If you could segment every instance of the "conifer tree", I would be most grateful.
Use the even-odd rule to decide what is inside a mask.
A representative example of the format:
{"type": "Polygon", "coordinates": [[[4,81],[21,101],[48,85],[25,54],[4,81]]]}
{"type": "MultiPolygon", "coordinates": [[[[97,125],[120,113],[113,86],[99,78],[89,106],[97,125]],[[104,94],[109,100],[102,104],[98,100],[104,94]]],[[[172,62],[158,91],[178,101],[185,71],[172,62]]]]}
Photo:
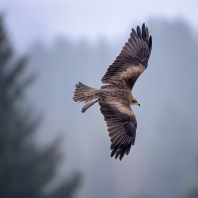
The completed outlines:
{"type": "Polygon", "coordinates": [[[47,195],[43,193],[43,189],[53,178],[58,164],[61,158],[57,146],[60,142],[56,141],[51,145],[46,148],[42,149],[36,144],[32,137],[35,133],[40,122],[40,117],[35,115],[25,99],[25,91],[29,84],[35,79],[35,75],[31,75],[27,76],[26,72],[27,66],[27,57],[22,57],[16,60],[14,52],[7,35],[3,22],[4,17],[0,14],[0,198],[66,198],[73,197],[75,191],[78,186],[81,179],[80,174],[76,173],[62,183],[51,194],[47,195]]]}

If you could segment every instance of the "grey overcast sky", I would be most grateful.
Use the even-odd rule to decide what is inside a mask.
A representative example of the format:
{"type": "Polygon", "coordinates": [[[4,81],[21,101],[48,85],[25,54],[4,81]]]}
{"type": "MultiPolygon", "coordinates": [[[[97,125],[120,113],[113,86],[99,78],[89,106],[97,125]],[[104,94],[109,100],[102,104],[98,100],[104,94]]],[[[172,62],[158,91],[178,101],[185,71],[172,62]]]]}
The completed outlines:
{"type": "Polygon", "coordinates": [[[152,18],[164,18],[169,20],[173,20],[178,18],[184,19],[192,28],[193,26],[198,34],[198,0],[119,0],[39,0],[0,0],[0,11],[6,12],[6,22],[13,41],[17,48],[23,50],[33,42],[38,39],[48,43],[50,42],[59,35],[68,36],[73,39],[86,38],[94,41],[99,38],[103,37],[109,39],[115,39],[126,34],[133,27],[152,18]]]}

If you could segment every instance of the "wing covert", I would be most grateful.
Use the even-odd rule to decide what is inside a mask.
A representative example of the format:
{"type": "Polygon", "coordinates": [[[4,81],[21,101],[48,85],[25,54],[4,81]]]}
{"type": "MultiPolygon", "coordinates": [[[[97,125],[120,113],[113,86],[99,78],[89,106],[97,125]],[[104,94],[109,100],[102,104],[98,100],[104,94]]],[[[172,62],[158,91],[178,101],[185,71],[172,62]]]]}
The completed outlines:
{"type": "Polygon", "coordinates": [[[136,32],[133,28],[128,41],[122,49],[119,55],[113,63],[114,64],[110,65],[106,73],[102,78],[102,82],[108,84],[122,84],[126,85],[131,89],[132,89],[136,81],[141,74],[147,67],[148,61],[151,53],[152,45],[152,38],[149,34],[148,28],[143,23],[141,31],[139,26],[137,26],[136,32]]]}
{"type": "Polygon", "coordinates": [[[130,107],[130,105],[123,101],[109,101],[103,102],[105,101],[99,101],[100,108],[101,112],[104,116],[105,120],[107,124],[109,134],[111,142],[111,148],[112,152],[111,153],[111,157],[115,156],[116,159],[119,156],[120,161],[123,157],[125,153],[127,156],[129,152],[132,144],[133,146],[135,142],[137,124],[135,115],[134,114],[130,107]]]}

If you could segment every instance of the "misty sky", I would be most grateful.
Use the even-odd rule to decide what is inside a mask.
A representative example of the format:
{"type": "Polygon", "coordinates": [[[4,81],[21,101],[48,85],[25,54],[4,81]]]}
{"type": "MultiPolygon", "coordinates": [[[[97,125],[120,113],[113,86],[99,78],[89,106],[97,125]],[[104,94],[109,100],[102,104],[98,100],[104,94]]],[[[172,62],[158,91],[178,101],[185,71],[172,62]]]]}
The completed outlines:
{"type": "Polygon", "coordinates": [[[160,198],[159,194],[169,195],[184,193],[191,188],[197,179],[195,164],[195,156],[197,156],[197,108],[195,104],[197,100],[197,61],[197,45],[188,28],[193,28],[198,35],[198,0],[167,0],[161,1],[135,0],[94,0],[78,0],[40,0],[0,0],[0,10],[6,13],[6,24],[15,47],[25,53],[31,52],[27,50],[34,41],[39,40],[45,43],[54,43],[48,48],[41,45],[34,45],[29,66],[34,71],[38,71],[39,77],[33,86],[29,91],[29,95],[38,107],[46,115],[39,137],[41,141],[47,141],[59,133],[65,135],[63,149],[66,153],[66,161],[59,175],[64,175],[67,171],[82,170],[85,175],[85,180],[81,192],[81,197],[129,197],[142,191],[160,198]],[[87,85],[99,87],[101,78],[120,50],[126,40],[121,38],[126,36],[128,40],[131,28],[151,20],[161,18],[166,20],[153,20],[153,28],[149,27],[155,44],[149,63],[149,68],[138,81],[134,88],[135,96],[141,103],[141,108],[133,108],[138,120],[138,128],[136,144],[128,156],[123,159],[122,163],[110,158],[109,139],[105,122],[97,104],[93,107],[83,116],[80,111],[83,104],[76,104],[71,102],[71,96],[76,82],[81,81],[87,85]],[[108,42],[99,42],[90,46],[85,42],[72,41],[87,38],[87,40],[95,41],[99,38],[109,39],[116,47],[108,42]],[[183,19],[182,23],[167,23],[176,19],[183,19]],[[66,39],[59,39],[55,43],[53,39],[59,36],[69,37],[66,39]],[[83,65],[83,72],[76,72],[79,67],[83,65]],[[105,195],[110,194],[110,196],[101,196],[101,192],[105,195]],[[184,97],[183,93],[187,93],[184,97]]]}
{"type": "Polygon", "coordinates": [[[73,39],[86,38],[93,41],[102,37],[113,40],[119,38],[129,32],[132,27],[147,21],[152,18],[165,18],[169,20],[172,20],[180,18],[188,22],[189,25],[195,28],[196,32],[198,32],[198,22],[197,20],[198,0],[153,0],[154,1],[140,0],[136,1],[132,0],[97,0],[93,1],[89,0],[44,0],[40,1],[30,0],[29,1],[23,0],[0,0],[0,11],[7,13],[6,21],[12,40],[18,49],[25,50],[33,41],[38,40],[49,43],[56,37],[60,35],[63,36],[68,36],[73,39]]]}

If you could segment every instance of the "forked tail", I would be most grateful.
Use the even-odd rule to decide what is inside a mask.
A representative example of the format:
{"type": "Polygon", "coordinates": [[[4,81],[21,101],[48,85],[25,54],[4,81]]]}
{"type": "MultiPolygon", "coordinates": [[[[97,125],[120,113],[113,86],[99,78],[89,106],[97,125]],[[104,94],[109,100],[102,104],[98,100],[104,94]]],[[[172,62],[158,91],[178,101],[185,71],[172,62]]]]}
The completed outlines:
{"type": "Polygon", "coordinates": [[[85,85],[80,82],[75,86],[76,88],[73,94],[72,100],[75,102],[83,102],[83,101],[87,103],[83,108],[82,110],[83,114],[87,109],[98,101],[99,93],[100,91],[96,89],[89,87],[85,85]],[[88,102],[89,101],[91,102],[88,102]]]}

